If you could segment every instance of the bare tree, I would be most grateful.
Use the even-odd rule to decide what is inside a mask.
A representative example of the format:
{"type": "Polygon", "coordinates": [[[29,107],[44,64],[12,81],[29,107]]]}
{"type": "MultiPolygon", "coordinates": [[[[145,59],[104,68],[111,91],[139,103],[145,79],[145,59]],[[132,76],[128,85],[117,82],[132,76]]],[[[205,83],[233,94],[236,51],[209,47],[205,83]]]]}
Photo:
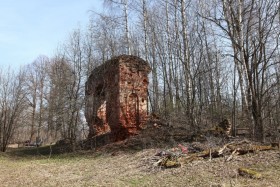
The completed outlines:
{"type": "Polygon", "coordinates": [[[24,74],[21,70],[18,74],[13,73],[10,69],[6,72],[0,70],[0,146],[2,152],[5,152],[8,144],[12,136],[14,131],[17,127],[19,125],[18,122],[23,112],[26,108],[26,95],[24,89],[24,74]]]}
{"type": "Polygon", "coordinates": [[[26,67],[26,76],[25,87],[29,104],[29,105],[32,109],[30,118],[31,122],[30,138],[30,142],[35,142],[35,136],[34,138],[35,134],[37,138],[36,142],[38,139],[42,139],[41,134],[41,130],[46,120],[44,119],[46,104],[46,100],[47,84],[46,86],[47,78],[47,65],[49,61],[49,59],[45,56],[39,56],[33,63],[27,66],[26,67]]]}
{"type": "Polygon", "coordinates": [[[106,0],[103,2],[111,8],[111,10],[117,7],[118,9],[118,7],[122,9],[123,13],[121,16],[123,19],[120,24],[123,25],[124,29],[124,33],[125,33],[124,37],[125,39],[126,53],[130,55],[131,53],[130,38],[129,23],[128,8],[129,4],[128,0],[106,0]]]}
{"type": "Polygon", "coordinates": [[[50,80],[49,87],[49,93],[47,97],[48,107],[48,124],[49,138],[55,140],[68,138],[67,127],[69,116],[69,108],[68,85],[71,84],[72,79],[71,78],[72,71],[70,66],[68,62],[64,58],[57,56],[51,60],[50,65],[48,72],[49,80],[50,80]]]}
{"type": "MultiPolygon", "coordinates": [[[[27,67],[26,83],[23,88],[26,92],[29,106],[23,115],[30,114],[27,118],[26,125],[30,130],[30,140],[34,139],[36,132],[38,137],[42,132],[43,127],[47,126],[47,136],[56,140],[62,138],[69,138],[73,144],[77,140],[83,123],[84,93],[84,85],[93,68],[114,56],[126,53],[140,56],[150,63],[152,70],[149,91],[151,111],[164,118],[171,124],[183,126],[190,129],[187,131],[195,131],[212,126],[225,118],[232,119],[233,124],[246,126],[248,123],[253,136],[258,140],[262,140],[266,131],[276,131],[280,120],[279,115],[280,108],[279,101],[279,34],[279,2],[271,0],[214,0],[210,1],[202,0],[195,1],[177,0],[140,0],[136,1],[124,0],[105,0],[106,11],[99,13],[93,13],[85,33],[80,29],[75,29],[59,50],[57,55],[50,60],[44,57],[40,57],[27,67]]],[[[9,107],[3,104],[3,98],[1,114],[2,126],[5,113],[9,107]]],[[[3,87],[8,87],[0,82],[3,87]]]]}
{"type": "Polygon", "coordinates": [[[264,131],[263,124],[263,112],[264,97],[267,92],[266,83],[266,78],[269,74],[269,70],[271,66],[272,60],[278,46],[278,40],[272,42],[272,37],[279,36],[279,24],[275,23],[278,12],[278,2],[261,0],[255,1],[233,1],[223,0],[219,2],[222,6],[216,6],[215,16],[210,12],[205,18],[216,24],[224,33],[226,37],[230,40],[233,52],[232,56],[236,65],[239,75],[239,80],[243,106],[249,121],[253,122],[251,128],[254,137],[259,140],[263,140],[264,131]]]}

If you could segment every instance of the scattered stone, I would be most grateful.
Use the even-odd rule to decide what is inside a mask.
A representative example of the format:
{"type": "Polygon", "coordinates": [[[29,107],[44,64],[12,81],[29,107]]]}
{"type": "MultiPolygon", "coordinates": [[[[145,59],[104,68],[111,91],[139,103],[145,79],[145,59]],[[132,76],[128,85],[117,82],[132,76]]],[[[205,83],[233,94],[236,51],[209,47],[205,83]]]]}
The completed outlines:
{"type": "Polygon", "coordinates": [[[181,166],[181,163],[179,162],[177,157],[175,156],[169,156],[171,155],[167,156],[161,159],[157,162],[158,164],[158,166],[160,166],[164,168],[176,168],[181,166]]]}

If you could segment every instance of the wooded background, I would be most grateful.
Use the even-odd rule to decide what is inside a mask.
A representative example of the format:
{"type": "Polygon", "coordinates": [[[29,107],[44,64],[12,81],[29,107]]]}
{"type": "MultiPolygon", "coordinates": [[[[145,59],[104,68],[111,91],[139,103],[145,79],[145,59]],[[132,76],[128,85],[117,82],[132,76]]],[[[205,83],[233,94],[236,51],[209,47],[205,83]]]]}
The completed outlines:
{"type": "Polygon", "coordinates": [[[236,128],[250,128],[251,138],[263,141],[266,135],[274,136],[280,123],[280,48],[279,44],[280,34],[280,1],[268,0],[104,0],[104,10],[100,12],[92,12],[86,29],[76,28],[64,43],[58,46],[56,55],[51,57],[41,55],[31,63],[17,70],[1,67],[0,72],[0,141],[1,151],[5,151],[8,143],[19,142],[27,140],[36,141],[36,137],[42,139],[46,143],[54,142],[60,139],[68,138],[76,141],[86,138],[88,128],[84,116],[84,89],[87,78],[94,68],[114,56],[122,54],[129,54],[138,56],[148,61],[152,69],[150,76],[149,93],[149,107],[150,113],[156,114],[173,126],[185,127],[187,131],[197,132],[205,128],[210,128],[225,118],[231,120],[234,135],[236,128]]]}

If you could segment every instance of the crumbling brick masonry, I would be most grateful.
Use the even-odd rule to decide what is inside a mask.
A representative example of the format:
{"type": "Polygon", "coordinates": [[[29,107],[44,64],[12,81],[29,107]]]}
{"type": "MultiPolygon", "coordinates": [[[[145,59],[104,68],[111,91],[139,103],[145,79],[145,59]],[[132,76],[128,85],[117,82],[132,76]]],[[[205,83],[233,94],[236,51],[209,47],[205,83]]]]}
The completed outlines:
{"type": "Polygon", "coordinates": [[[86,84],[85,98],[86,100],[86,107],[85,114],[87,122],[89,126],[89,138],[109,133],[111,141],[123,140],[129,136],[137,133],[145,123],[147,119],[148,87],[148,75],[151,69],[148,63],[139,57],[128,55],[121,55],[110,60],[99,66],[93,70],[86,84]]]}

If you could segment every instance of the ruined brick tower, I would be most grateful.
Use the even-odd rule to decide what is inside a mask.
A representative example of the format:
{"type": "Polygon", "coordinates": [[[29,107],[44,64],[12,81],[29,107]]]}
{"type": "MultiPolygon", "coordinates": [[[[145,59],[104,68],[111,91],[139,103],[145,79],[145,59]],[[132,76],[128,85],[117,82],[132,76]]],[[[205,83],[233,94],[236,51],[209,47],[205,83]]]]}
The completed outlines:
{"type": "Polygon", "coordinates": [[[93,70],[86,84],[86,105],[85,116],[89,126],[89,138],[104,134],[110,134],[111,141],[123,140],[129,136],[135,134],[147,120],[148,82],[148,75],[150,71],[150,67],[148,63],[139,57],[128,55],[121,55],[110,60],[99,66],[93,70]]]}

